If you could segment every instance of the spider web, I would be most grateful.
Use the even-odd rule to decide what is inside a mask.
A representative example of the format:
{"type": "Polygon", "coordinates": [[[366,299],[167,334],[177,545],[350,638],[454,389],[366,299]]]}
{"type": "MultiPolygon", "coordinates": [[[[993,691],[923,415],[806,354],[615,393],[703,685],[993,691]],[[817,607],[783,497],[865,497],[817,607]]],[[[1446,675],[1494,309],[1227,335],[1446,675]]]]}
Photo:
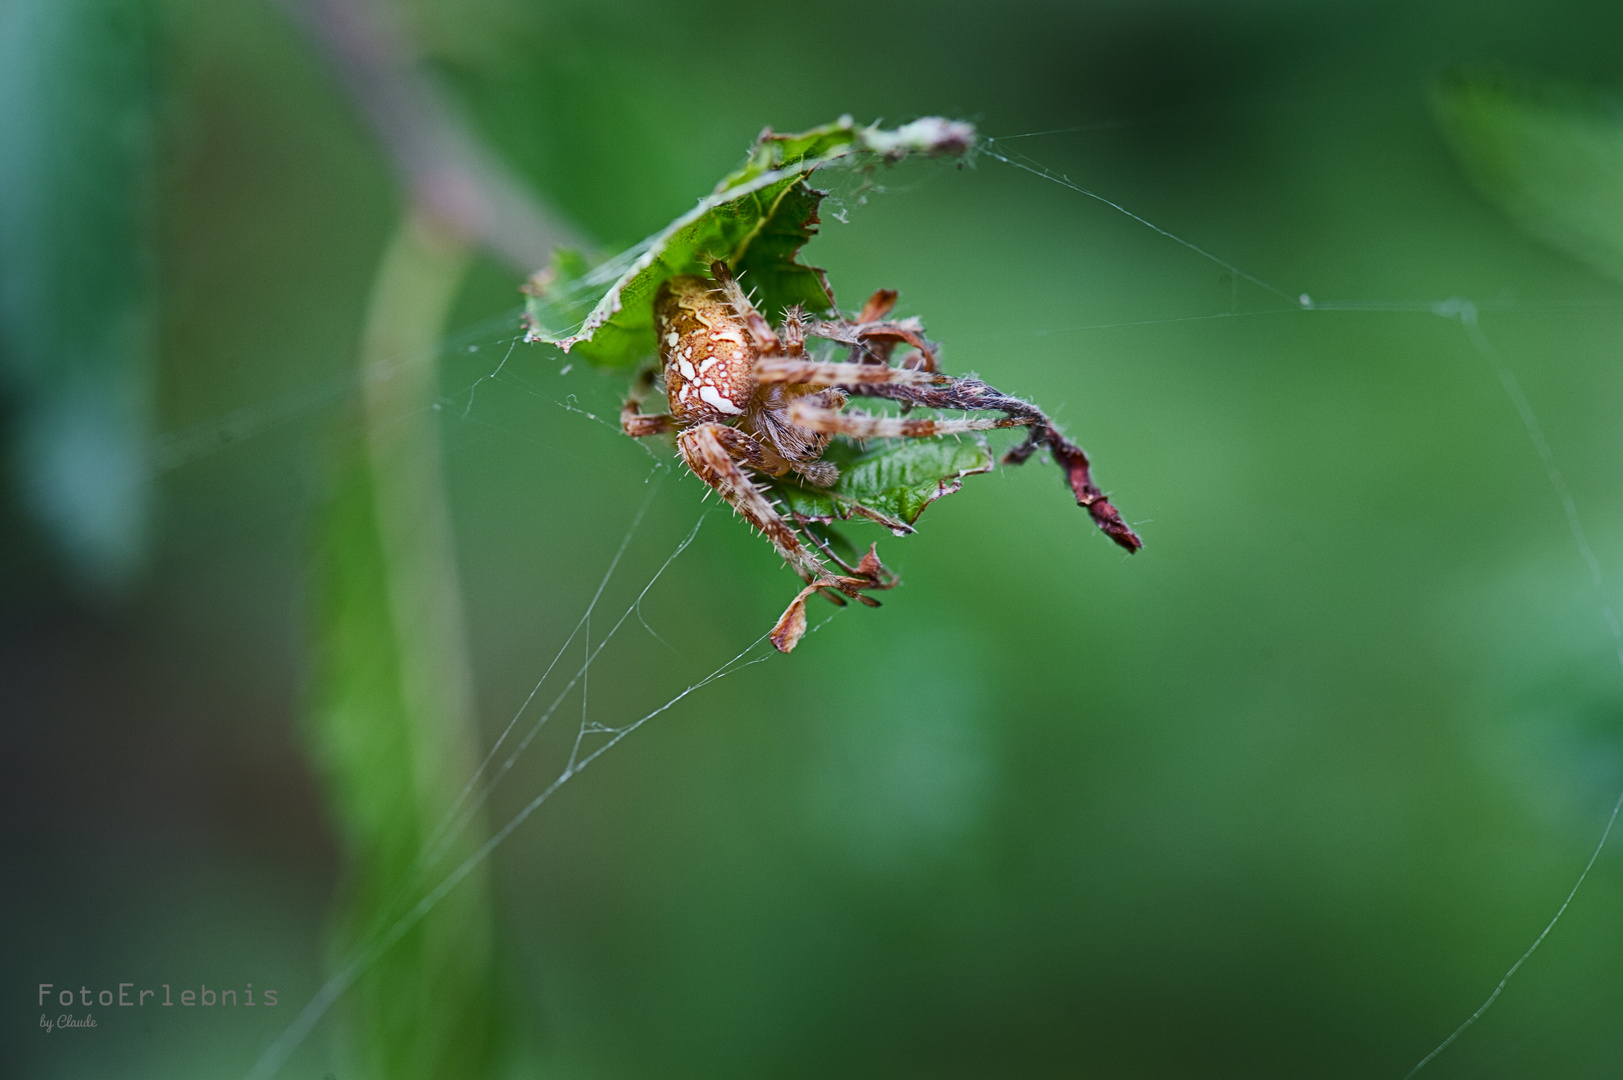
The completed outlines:
{"type": "Polygon", "coordinates": [[[768,656],[751,657],[767,639],[763,633],[744,649],[655,708],[618,726],[591,719],[589,691],[590,665],[627,622],[659,580],[698,534],[703,515],[600,639],[592,639],[591,619],[650,505],[656,487],[639,509],[583,615],[430,835],[418,857],[382,909],[391,914],[379,919],[284,1032],[269,1046],[247,1076],[255,1080],[272,1077],[343,994],[393,945],[409,932],[563,786],[626,737],[698,691],[743,668],[763,662],[768,656]],[[467,830],[506,775],[578,686],[581,714],[568,759],[556,776],[466,857],[447,870],[441,868],[451,844],[467,830]],[[583,659],[566,684],[528,726],[511,750],[497,762],[500,754],[578,637],[583,659]]]}
{"type": "MultiPolygon", "coordinates": [[[[648,493],[626,529],[582,615],[485,753],[484,758],[432,833],[380,920],[247,1074],[253,1080],[272,1077],[317,1023],[355,981],[568,782],[634,732],[716,681],[770,658],[763,635],[645,713],[609,723],[592,715],[591,667],[634,617],[646,634],[663,641],[642,615],[642,602],[695,539],[706,519],[702,513],[649,578],[595,635],[592,624],[665,481],[670,467],[643,445],[654,459],[648,493]],[[578,695],[581,711],[562,766],[465,859],[446,867],[445,857],[553,719],[578,695]]],[[[1326,299],[1264,279],[1036,160],[1011,143],[1034,136],[1088,130],[1090,126],[985,139],[981,156],[1097,202],[1224,271],[1231,286],[1228,308],[1188,315],[1034,328],[1037,337],[1217,320],[1422,315],[1450,321],[1508,398],[1539,461],[1588,577],[1595,603],[1623,667],[1623,635],[1602,568],[1540,420],[1507,359],[1483,326],[1483,312],[1532,310],[1529,305],[1451,297],[1436,300],[1326,299]]],[[[485,364],[485,369],[433,405],[455,422],[491,428],[499,438],[524,440],[526,433],[503,427],[479,406],[481,393],[494,384],[619,434],[601,393],[554,391],[554,382],[533,377],[533,353],[514,355],[521,337],[517,308],[448,336],[435,355],[404,358],[400,363],[435,363],[441,356],[485,364]]],[[[160,469],[175,469],[348,398],[357,390],[359,374],[347,374],[163,437],[155,448],[160,469]]],[[[1561,921],[1607,844],[1623,805],[1620,793],[1586,862],[1554,913],[1477,1009],[1409,1071],[1411,1078],[1444,1052],[1498,1000],[1506,986],[1561,921]]],[[[632,248],[576,287],[585,290],[636,257],[632,248]]],[[[867,193],[847,190],[830,201],[831,217],[843,219],[842,198],[859,203],[867,193]]],[[[558,380],[578,370],[565,356],[558,360],[558,380]]]]}
{"type": "MultiPolygon", "coordinates": [[[[1481,325],[1479,304],[1462,296],[1427,302],[1396,300],[1315,300],[1307,291],[1295,292],[1297,308],[1304,312],[1424,313],[1456,322],[1511,402],[1561,508],[1575,549],[1586,569],[1595,600],[1611,638],[1619,667],[1623,671],[1623,628],[1611,602],[1602,567],[1587,536],[1573,494],[1559,466],[1539,418],[1510,365],[1481,325]]],[[[1072,328],[1079,330],[1292,313],[1293,308],[1277,307],[1239,311],[1238,283],[1243,281],[1274,298],[1290,301],[1292,293],[1252,274],[1204,248],[1157,225],[1118,202],[1082,186],[1016,150],[1007,150],[1007,142],[1031,136],[1017,135],[985,140],[981,151],[996,160],[1097,201],[1227,271],[1235,287],[1229,311],[1164,320],[1149,320],[1072,328]]],[[[1559,923],[1598,860],[1623,809],[1623,794],[1620,790],[1590,854],[1559,906],[1523,953],[1513,962],[1483,1002],[1403,1076],[1409,1080],[1442,1054],[1490,1009],[1508,984],[1559,923]]]]}

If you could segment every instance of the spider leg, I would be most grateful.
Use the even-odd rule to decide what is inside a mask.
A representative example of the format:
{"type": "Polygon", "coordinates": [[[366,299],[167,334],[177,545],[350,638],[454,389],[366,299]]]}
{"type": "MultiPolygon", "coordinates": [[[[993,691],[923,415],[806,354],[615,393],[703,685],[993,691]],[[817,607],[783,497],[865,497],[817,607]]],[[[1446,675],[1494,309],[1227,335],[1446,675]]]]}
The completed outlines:
{"type": "Polygon", "coordinates": [[[803,400],[796,400],[787,407],[787,419],[795,425],[817,432],[861,439],[874,438],[925,438],[971,432],[1025,426],[1033,422],[1030,418],[1015,417],[951,419],[907,418],[845,412],[815,405],[803,400]]]}
{"type": "Polygon", "coordinates": [[[723,261],[717,259],[711,263],[711,272],[733,313],[744,326],[758,352],[765,354],[775,354],[784,351],[780,341],[763,316],[754,307],[723,261]]]}
{"type": "Polygon", "coordinates": [[[794,530],[759,489],[740,463],[740,459],[761,459],[760,446],[743,433],[720,424],[706,423],[682,432],[677,439],[678,449],[685,462],[698,477],[715,490],[742,516],[765,536],[806,582],[813,583],[825,580],[834,584],[821,560],[801,543],[794,530]]]}
{"type": "Polygon", "coordinates": [[[794,462],[790,464],[790,469],[815,487],[826,488],[833,486],[839,480],[839,472],[837,467],[829,463],[817,461],[810,462],[794,462]]]}
{"type": "Polygon", "coordinates": [[[1140,549],[1143,543],[1091,477],[1090,462],[1081,447],[1065,437],[1056,424],[1038,407],[972,378],[955,378],[935,387],[897,384],[853,387],[858,393],[889,398],[905,405],[968,411],[996,411],[1028,428],[1027,438],[1004,455],[1004,464],[1019,465],[1030,459],[1040,448],[1046,448],[1062,471],[1078,503],[1109,538],[1130,553],[1140,549]]]}
{"type": "Polygon", "coordinates": [[[927,371],[939,370],[934,345],[923,336],[922,329],[914,318],[898,322],[868,322],[824,321],[813,325],[806,330],[809,335],[849,346],[852,350],[854,362],[887,363],[891,353],[899,342],[911,345],[918,351],[918,366],[927,371]],[[871,358],[863,362],[863,355],[871,358]]]}
{"type": "Polygon", "coordinates": [[[762,448],[745,433],[718,423],[705,423],[680,433],[677,440],[678,449],[689,468],[771,541],[776,549],[807,583],[776,624],[770,636],[774,646],[784,653],[792,650],[805,631],[805,600],[815,591],[833,589],[872,607],[879,602],[862,594],[862,589],[889,588],[895,583],[873,557],[871,568],[867,558],[859,568],[866,576],[832,576],[817,554],[802,544],[794,529],[757,487],[740,462],[763,459],[762,448]]]}
{"type": "Polygon", "coordinates": [[[629,391],[620,413],[620,420],[623,432],[632,438],[643,438],[675,429],[675,419],[668,414],[641,414],[641,405],[652,389],[656,372],[656,367],[647,366],[638,374],[629,391]]]}
{"type": "Polygon", "coordinates": [[[792,358],[800,358],[804,356],[804,343],[806,334],[804,311],[798,304],[787,310],[780,332],[784,354],[792,358]]]}
{"type": "Polygon", "coordinates": [[[778,356],[766,356],[756,362],[754,371],[760,383],[781,383],[844,386],[862,386],[882,384],[917,386],[939,386],[951,382],[951,377],[934,372],[911,369],[893,368],[879,364],[829,363],[791,359],[778,356]]]}

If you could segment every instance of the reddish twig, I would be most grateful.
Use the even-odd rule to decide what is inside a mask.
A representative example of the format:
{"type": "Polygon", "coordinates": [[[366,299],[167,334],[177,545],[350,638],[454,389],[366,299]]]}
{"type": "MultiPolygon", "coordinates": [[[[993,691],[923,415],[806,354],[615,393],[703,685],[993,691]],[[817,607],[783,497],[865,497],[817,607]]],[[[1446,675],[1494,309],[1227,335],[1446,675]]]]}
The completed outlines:
{"type": "Polygon", "coordinates": [[[1062,470],[1078,504],[1086,509],[1097,526],[1117,544],[1131,553],[1140,550],[1143,543],[1091,477],[1090,464],[1085,451],[1065,437],[1052,420],[1035,405],[1006,394],[975,378],[956,378],[938,386],[918,386],[891,384],[849,388],[851,393],[888,398],[911,406],[951,410],[1000,412],[1030,429],[1026,439],[1003,455],[1005,465],[1023,465],[1040,447],[1046,447],[1062,470]]]}

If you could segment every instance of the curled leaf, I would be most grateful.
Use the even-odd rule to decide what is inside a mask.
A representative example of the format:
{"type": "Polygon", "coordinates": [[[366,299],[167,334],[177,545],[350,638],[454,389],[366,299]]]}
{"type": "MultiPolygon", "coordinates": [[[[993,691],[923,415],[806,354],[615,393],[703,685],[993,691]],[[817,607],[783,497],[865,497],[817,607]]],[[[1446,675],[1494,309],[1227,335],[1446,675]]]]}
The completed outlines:
{"type": "Polygon", "coordinates": [[[817,231],[817,210],[824,195],[805,181],[814,170],[830,167],[860,168],[917,155],[964,154],[974,143],[973,126],[940,118],[925,118],[893,130],[857,125],[847,116],[834,123],[790,136],[763,131],[744,164],[727,177],[692,210],[634,248],[592,268],[576,253],[559,253],[551,266],[533,276],[525,287],[527,339],[576,351],[603,368],[628,369],[655,353],[652,300],[662,282],[679,274],[704,274],[713,260],[722,259],[756,296],[763,312],[774,320],[793,304],[815,314],[831,310],[835,301],[822,271],[796,261],[800,248],[817,231]]]}
{"type": "Polygon", "coordinates": [[[858,575],[868,579],[874,583],[873,587],[887,587],[895,581],[894,576],[881,562],[877,556],[877,544],[871,544],[868,552],[863,555],[858,567],[858,575]]]}
{"type": "Polygon", "coordinates": [[[769,633],[769,640],[779,652],[786,653],[791,652],[807,631],[806,599],[819,587],[811,584],[799,592],[769,633]]]}
{"type": "Polygon", "coordinates": [[[885,567],[878,558],[876,545],[871,545],[856,568],[845,567],[852,575],[824,578],[808,585],[799,592],[769,633],[769,641],[781,652],[790,652],[807,631],[806,601],[815,592],[822,590],[826,596],[839,606],[845,606],[844,594],[870,607],[880,607],[879,601],[865,594],[865,590],[888,590],[900,584],[900,579],[885,567]]]}

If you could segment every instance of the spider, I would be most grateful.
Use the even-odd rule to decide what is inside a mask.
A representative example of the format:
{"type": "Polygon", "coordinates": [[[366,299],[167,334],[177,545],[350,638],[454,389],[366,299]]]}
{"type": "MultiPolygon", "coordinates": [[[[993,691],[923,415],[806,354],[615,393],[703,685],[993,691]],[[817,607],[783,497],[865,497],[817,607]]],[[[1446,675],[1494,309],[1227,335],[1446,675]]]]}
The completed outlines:
{"type": "Polygon", "coordinates": [[[1042,410],[976,380],[940,373],[934,345],[925,338],[918,319],[888,321],[899,294],[892,290],[876,291],[854,319],[812,320],[798,307],[789,309],[776,331],[756,309],[723,261],[712,262],[710,279],[691,275],[671,277],[659,288],[653,304],[660,362],[640,371],[621,410],[621,428],[635,439],[674,431],[677,450],[687,467],[766,537],[806,584],[769,634],[774,647],[788,653],[805,633],[805,600],[816,591],[843,605],[847,598],[878,607],[869,593],[898,585],[873,548],[852,568],[808,530],[811,546],[751,475],[783,478],[793,474],[814,487],[828,488],[838,480],[837,467],[820,459],[836,434],[855,439],[936,437],[1004,428],[1027,427],[1027,438],[1004,456],[1005,463],[1020,464],[1045,445],[1064,470],[1078,501],[1107,535],[1130,552],[1142,543],[1091,479],[1085,453],[1063,437],[1042,410]],[[955,419],[878,415],[844,410],[850,396],[888,397],[907,411],[917,407],[1003,414],[999,416],[955,419]],[[824,361],[806,351],[807,338],[823,339],[848,348],[844,362],[824,361]],[[670,412],[655,415],[641,411],[658,377],[663,379],[670,412]],[[902,345],[910,347],[895,365],[891,355],[902,345]],[[831,571],[825,555],[840,568],[831,571]]]}

